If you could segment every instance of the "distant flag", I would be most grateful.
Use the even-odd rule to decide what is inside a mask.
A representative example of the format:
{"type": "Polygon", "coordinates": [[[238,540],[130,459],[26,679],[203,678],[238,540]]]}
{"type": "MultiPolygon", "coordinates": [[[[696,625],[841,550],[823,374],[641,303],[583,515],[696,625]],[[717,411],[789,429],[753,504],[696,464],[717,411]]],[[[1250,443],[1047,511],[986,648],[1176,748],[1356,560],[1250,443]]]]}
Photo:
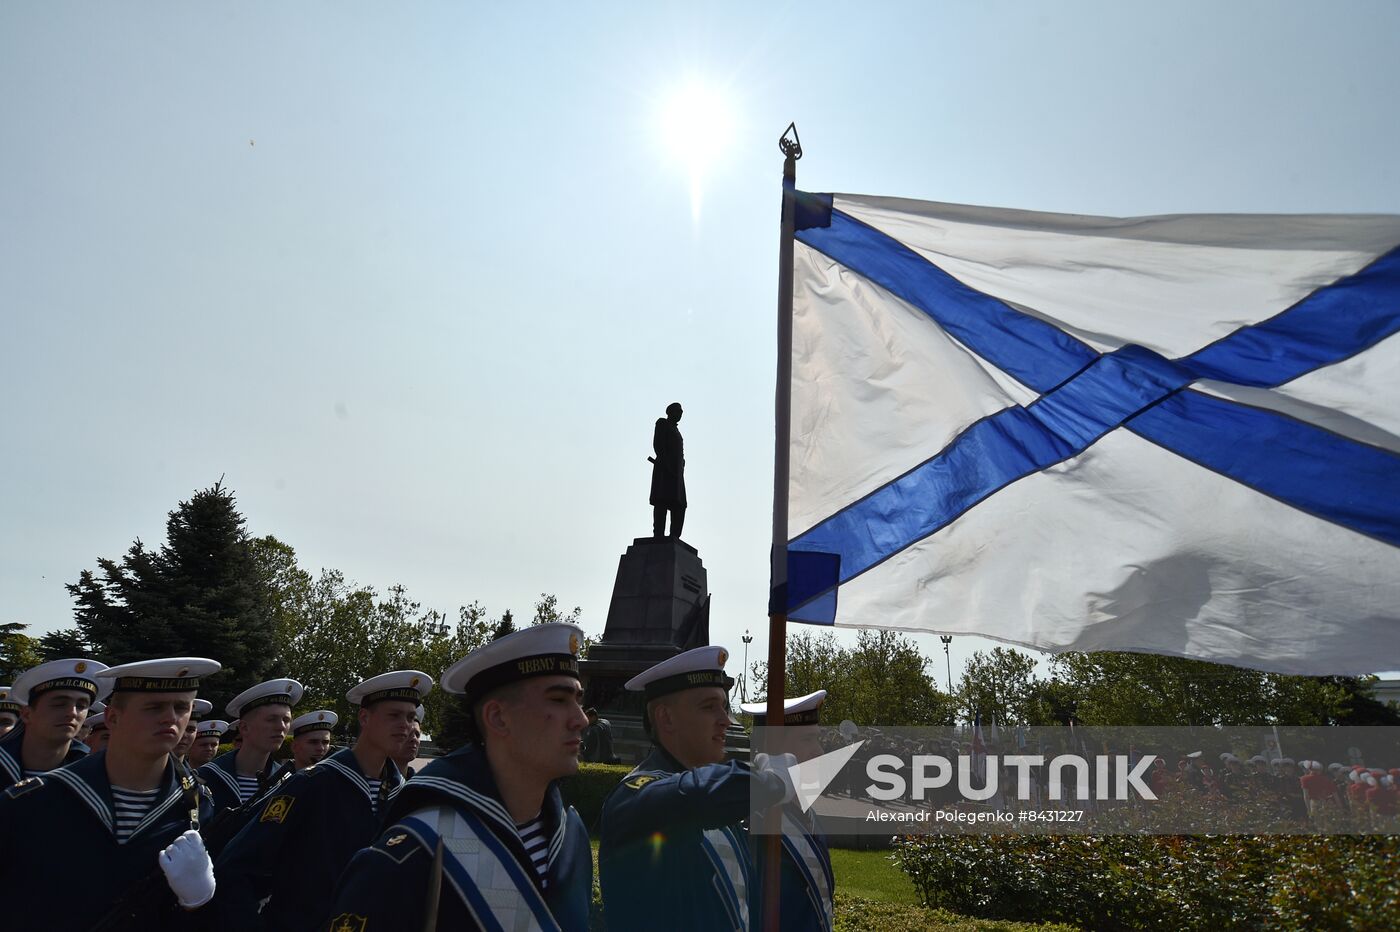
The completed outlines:
{"type": "Polygon", "coordinates": [[[1039,213],[859,196],[796,194],[792,272],[790,429],[779,415],[779,496],[786,492],[785,530],[775,535],[774,610],[807,623],[979,635],[1043,650],[1134,650],[1193,657],[1288,673],[1369,673],[1400,656],[1400,314],[1400,216],[1187,215],[1121,219],[1039,213]]]}

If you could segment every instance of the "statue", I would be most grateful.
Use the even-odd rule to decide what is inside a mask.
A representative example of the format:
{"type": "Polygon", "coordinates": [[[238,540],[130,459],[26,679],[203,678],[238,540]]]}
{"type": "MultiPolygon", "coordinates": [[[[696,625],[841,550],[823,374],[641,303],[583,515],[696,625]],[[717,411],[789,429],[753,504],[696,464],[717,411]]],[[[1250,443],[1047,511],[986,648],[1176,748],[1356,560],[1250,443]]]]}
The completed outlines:
{"type": "Polygon", "coordinates": [[[650,495],[650,503],[653,507],[653,525],[654,537],[661,538],[665,529],[666,513],[670,513],[670,537],[680,539],[687,503],[684,479],[684,459],[683,440],[677,426],[683,413],[680,403],[672,403],[666,409],[666,417],[656,420],[653,442],[655,457],[648,458],[653,465],[650,495]]]}

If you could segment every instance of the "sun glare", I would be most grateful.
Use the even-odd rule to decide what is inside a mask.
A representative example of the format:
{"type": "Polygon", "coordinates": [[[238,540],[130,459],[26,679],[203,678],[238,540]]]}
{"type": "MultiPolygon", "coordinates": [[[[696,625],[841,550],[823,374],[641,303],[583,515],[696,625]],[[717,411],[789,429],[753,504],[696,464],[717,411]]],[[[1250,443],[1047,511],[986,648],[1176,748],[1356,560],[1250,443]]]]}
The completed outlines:
{"type": "Polygon", "coordinates": [[[729,102],[721,92],[700,82],[692,82],[678,88],[664,101],[661,112],[661,128],[662,140],[669,157],[686,172],[690,183],[693,214],[698,218],[704,178],[729,147],[734,132],[732,110],[729,102]]]}

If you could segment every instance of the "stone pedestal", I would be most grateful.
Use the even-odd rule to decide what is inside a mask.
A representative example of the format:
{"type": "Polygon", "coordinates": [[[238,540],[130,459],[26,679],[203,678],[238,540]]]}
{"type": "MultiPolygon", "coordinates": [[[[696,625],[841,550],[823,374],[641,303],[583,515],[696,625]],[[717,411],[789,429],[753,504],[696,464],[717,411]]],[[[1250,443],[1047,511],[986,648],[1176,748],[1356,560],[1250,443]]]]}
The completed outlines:
{"type": "Polygon", "coordinates": [[[620,559],[603,638],[590,647],[587,659],[581,662],[586,706],[594,706],[612,723],[615,751],[625,762],[635,763],[651,745],[642,728],[643,705],[640,694],[625,691],[625,682],[652,665],[691,648],[709,644],[709,597],[706,572],[695,548],[676,538],[636,538],[620,559]]]}

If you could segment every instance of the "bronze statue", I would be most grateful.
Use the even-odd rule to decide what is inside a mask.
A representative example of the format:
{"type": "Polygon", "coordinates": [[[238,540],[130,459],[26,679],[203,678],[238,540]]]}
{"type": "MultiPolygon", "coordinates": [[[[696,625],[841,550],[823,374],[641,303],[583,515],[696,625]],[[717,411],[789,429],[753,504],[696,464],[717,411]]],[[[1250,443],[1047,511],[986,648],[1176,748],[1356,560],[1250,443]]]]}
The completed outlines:
{"type": "Polygon", "coordinates": [[[653,442],[655,456],[647,458],[653,465],[650,495],[650,503],[653,507],[653,528],[655,537],[662,537],[665,529],[666,515],[669,510],[671,522],[670,537],[680,539],[687,503],[684,479],[684,460],[683,439],[677,427],[683,413],[680,403],[672,403],[666,409],[667,417],[656,420],[653,442]]]}

